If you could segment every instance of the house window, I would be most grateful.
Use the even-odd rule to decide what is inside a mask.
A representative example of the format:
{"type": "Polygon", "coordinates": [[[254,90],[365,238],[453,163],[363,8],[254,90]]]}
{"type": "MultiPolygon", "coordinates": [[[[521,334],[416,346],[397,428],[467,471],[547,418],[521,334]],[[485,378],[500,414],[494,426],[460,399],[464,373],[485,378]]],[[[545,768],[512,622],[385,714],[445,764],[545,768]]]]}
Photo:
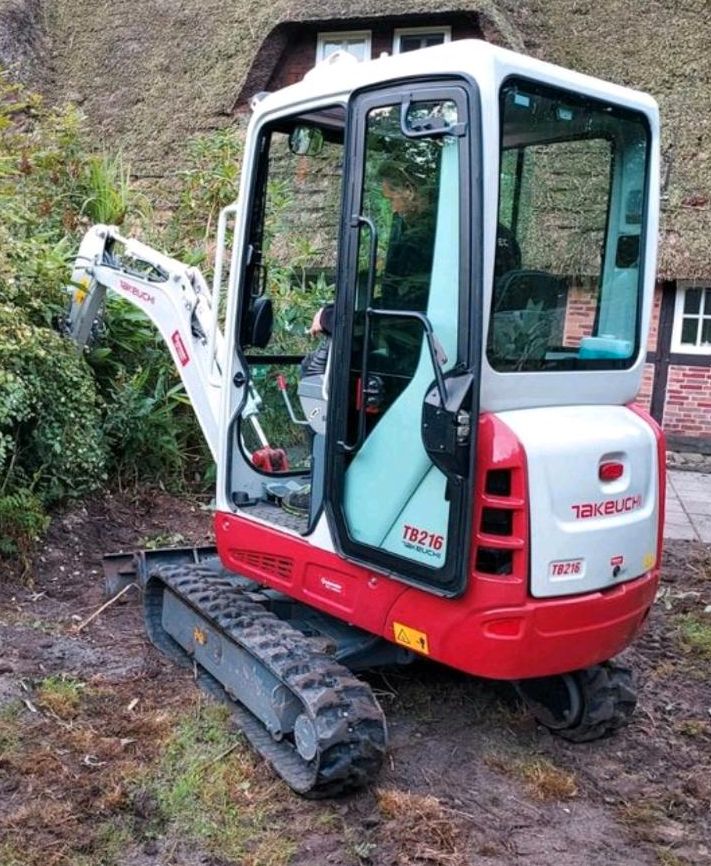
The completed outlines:
{"type": "Polygon", "coordinates": [[[360,61],[369,60],[371,56],[371,31],[353,31],[346,32],[318,33],[316,62],[323,61],[337,51],[344,51],[350,54],[360,61]]]}
{"type": "Polygon", "coordinates": [[[419,27],[417,28],[403,28],[395,29],[394,34],[393,53],[397,54],[442,44],[451,41],[451,27],[419,27]]]}
{"type": "Polygon", "coordinates": [[[676,295],[674,322],[672,336],[672,351],[679,353],[711,354],[711,287],[678,284],[676,295]]]}

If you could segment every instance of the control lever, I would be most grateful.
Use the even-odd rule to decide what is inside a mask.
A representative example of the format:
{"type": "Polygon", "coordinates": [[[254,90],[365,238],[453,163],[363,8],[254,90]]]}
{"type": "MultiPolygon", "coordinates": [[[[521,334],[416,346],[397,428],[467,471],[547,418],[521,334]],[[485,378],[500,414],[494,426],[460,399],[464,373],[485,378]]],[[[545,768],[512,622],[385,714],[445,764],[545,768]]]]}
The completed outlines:
{"type": "Polygon", "coordinates": [[[281,372],[276,376],[277,388],[281,391],[288,414],[292,423],[301,426],[309,426],[310,422],[306,419],[300,419],[296,417],[288,392],[286,377],[281,372]]]}

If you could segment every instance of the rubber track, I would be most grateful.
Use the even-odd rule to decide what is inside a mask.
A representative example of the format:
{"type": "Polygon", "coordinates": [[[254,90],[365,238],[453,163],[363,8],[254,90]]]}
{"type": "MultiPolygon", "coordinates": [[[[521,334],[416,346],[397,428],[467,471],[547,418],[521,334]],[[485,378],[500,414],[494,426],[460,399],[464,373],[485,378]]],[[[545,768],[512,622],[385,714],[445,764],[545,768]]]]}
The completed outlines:
{"type": "Polygon", "coordinates": [[[151,570],[144,588],[144,617],[149,638],[160,650],[183,667],[196,667],[199,684],[216,697],[229,703],[239,726],[251,744],[296,792],[313,798],[333,796],[357,789],[372,781],[380,768],[387,745],[385,718],[370,688],[329,656],[314,649],[312,642],[299,631],[247,596],[228,572],[218,572],[199,563],[179,566],[160,566],[151,570]],[[304,761],[290,740],[275,741],[259,720],[222,687],[214,677],[194,662],[192,658],[162,627],[163,595],[167,587],[224,636],[244,649],[269,670],[295,695],[314,724],[318,735],[318,752],[312,761],[304,761]]]}

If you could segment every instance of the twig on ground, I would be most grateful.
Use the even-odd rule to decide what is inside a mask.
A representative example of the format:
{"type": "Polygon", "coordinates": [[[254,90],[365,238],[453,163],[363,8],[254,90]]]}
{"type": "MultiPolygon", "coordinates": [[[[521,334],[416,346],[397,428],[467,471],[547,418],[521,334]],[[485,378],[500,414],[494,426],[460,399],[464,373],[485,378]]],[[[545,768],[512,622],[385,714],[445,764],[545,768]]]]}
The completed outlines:
{"type": "Polygon", "coordinates": [[[89,624],[105,610],[112,605],[128,591],[133,587],[137,587],[137,583],[130,583],[120,591],[120,592],[105,603],[91,615],[89,617],[73,628],[74,633],[78,633],[84,629],[89,624]]]}

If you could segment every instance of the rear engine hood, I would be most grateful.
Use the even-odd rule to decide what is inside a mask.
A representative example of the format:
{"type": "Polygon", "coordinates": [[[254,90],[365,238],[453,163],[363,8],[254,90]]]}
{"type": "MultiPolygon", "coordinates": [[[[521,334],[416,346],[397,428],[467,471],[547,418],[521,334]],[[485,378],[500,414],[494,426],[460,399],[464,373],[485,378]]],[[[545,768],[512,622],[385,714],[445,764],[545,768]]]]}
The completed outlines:
{"type": "Polygon", "coordinates": [[[623,406],[575,406],[531,409],[497,413],[499,417],[518,437],[526,453],[530,515],[530,588],[532,596],[540,598],[573,594],[608,588],[642,575],[655,565],[658,529],[658,484],[657,447],[653,431],[641,418],[623,406]],[[600,480],[600,466],[605,463],[622,464],[622,477],[608,481],[600,480]]]}

